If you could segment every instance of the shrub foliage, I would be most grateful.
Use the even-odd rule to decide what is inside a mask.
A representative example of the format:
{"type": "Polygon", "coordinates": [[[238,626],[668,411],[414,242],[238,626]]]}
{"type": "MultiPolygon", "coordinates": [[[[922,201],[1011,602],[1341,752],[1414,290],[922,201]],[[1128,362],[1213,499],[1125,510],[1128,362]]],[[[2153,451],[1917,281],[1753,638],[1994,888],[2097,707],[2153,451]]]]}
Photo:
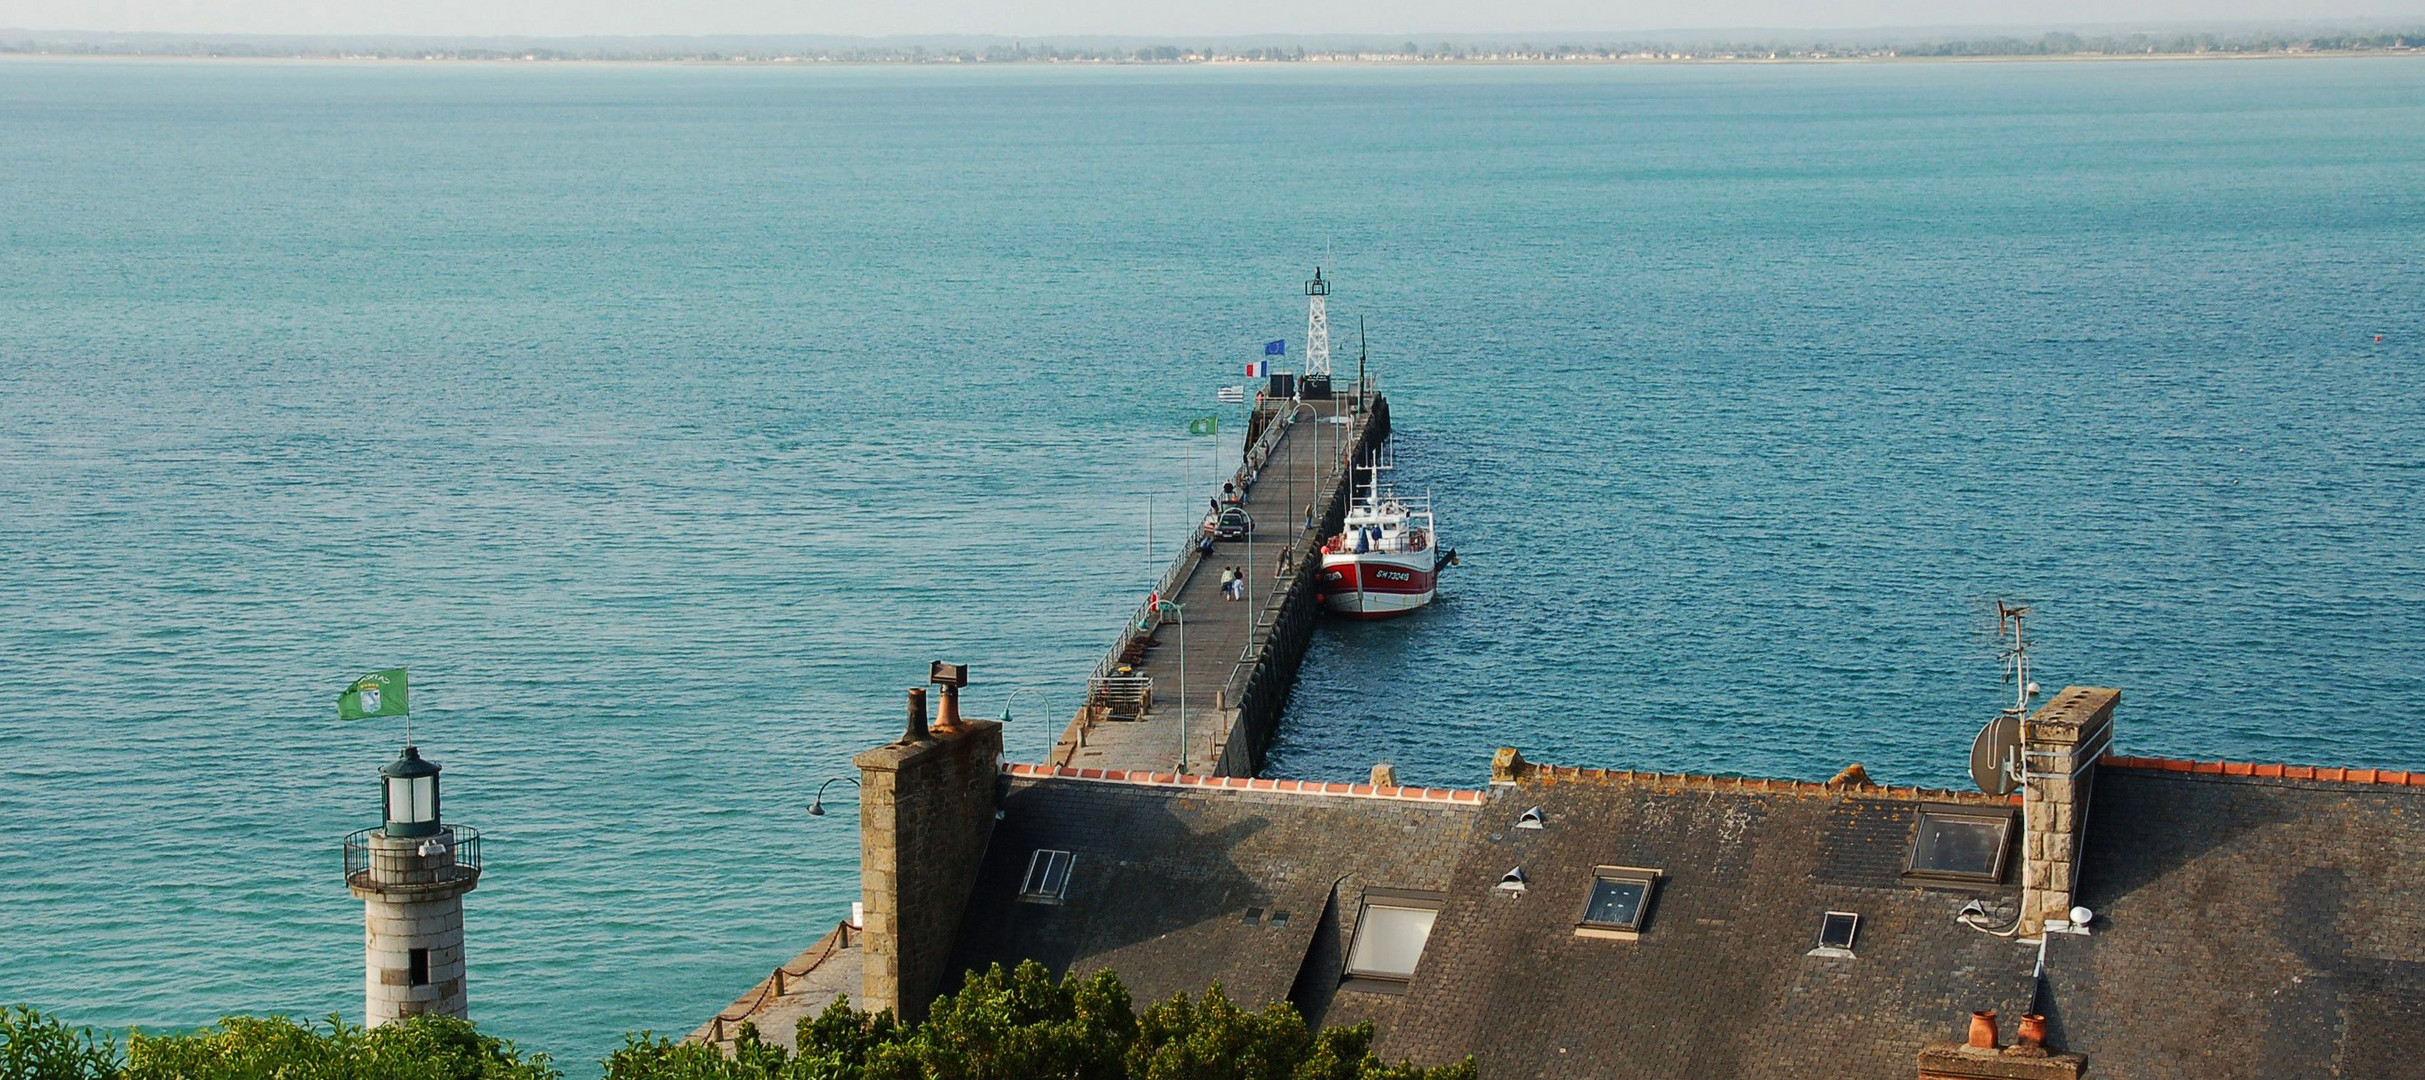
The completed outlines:
{"type": "MultiPolygon", "coordinates": [[[[1313,1031],[1287,1003],[1249,1012],[1232,1003],[1217,984],[1198,999],[1180,994],[1138,1012],[1118,979],[1109,971],[1057,980],[1033,962],[971,975],[960,992],[936,1002],[925,1022],[905,1026],[886,1012],[864,1013],[843,999],[796,1026],[797,1053],[764,1041],[753,1025],[743,1025],[732,1053],[640,1032],[604,1061],[606,1080],[1476,1080],[1473,1061],[1430,1069],[1384,1065],[1372,1051],[1372,1025],[1313,1031]]],[[[546,1054],[524,1055],[508,1042],[479,1034],[470,1022],[428,1016],[367,1031],[331,1019],[325,1027],[285,1019],[232,1017],[192,1033],[131,1037],[124,1053],[107,1037],[19,1007],[0,1012],[0,1080],[561,1080],[546,1054]]]]}

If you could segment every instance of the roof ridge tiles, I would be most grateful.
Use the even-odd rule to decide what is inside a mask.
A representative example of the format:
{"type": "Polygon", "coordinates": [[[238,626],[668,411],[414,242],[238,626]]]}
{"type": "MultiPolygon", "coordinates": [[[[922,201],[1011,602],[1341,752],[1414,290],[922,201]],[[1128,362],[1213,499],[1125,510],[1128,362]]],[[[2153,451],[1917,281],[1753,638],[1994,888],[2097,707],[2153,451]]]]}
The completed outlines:
{"type": "Polygon", "coordinates": [[[1204,787],[1329,797],[1370,798],[1458,805],[1480,804],[1488,795],[1484,790],[1416,787],[1395,787],[1329,782],[1217,776],[1138,770],[1105,769],[1011,763],[1002,768],[1007,775],[1037,779],[1057,779],[1156,787],[1204,787]]]}
{"type": "Polygon", "coordinates": [[[1682,772],[1640,771],[1570,766],[1524,761],[1525,778],[1564,782],[1680,788],[1688,790],[1725,790],[1823,796],[1845,794],[1909,801],[1992,802],[2018,803],[2018,796],[1996,797],[1975,792],[1870,784],[1834,784],[1803,780],[1682,772]]]}
{"type": "Polygon", "coordinates": [[[2322,766],[2302,766],[2128,756],[2109,753],[2100,758],[2100,764],[2111,767],[2161,772],[2266,779],[2308,780],[2401,787],[2425,787],[2425,771],[2412,771],[2322,766]]]}

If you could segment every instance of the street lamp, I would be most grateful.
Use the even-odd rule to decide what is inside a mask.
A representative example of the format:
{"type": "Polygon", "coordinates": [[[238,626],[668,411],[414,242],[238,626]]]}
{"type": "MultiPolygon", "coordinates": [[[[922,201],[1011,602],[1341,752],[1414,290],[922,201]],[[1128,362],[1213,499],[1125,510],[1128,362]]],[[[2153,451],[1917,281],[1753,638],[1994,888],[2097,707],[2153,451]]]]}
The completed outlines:
{"type": "Polygon", "coordinates": [[[1179,752],[1176,772],[1184,774],[1187,768],[1187,720],[1186,659],[1187,655],[1184,605],[1176,601],[1164,599],[1155,604],[1156,613],[1168,612],[1176,614],[1180,632],[1179,752]]]}
{"type": "Polygon", "coordinates": [[[846,780],[850,782],[855,786],[862,786],[859,780],[855,777],[845,775],[829,778],[821,784],[808,809],[808,813],[813,816],[824,816],[826,812],[822,805],[822,796],[831,783],[846,780]]]}
{"type": "MultiPolygon", "coordinates": [[[[1012,720],[1011,705],[1019,695],[1034,690],[1033,686],[1022,686],[1013,689],[1004,702],[999,722],[1007,726],[1012,720]]],[[[1053,736],[1048,724],[1044,729],[1048,739],[1053,736]]],[[[1050,749],[1049,744],[1044,761],[1050,761],[1050,749]]]]}

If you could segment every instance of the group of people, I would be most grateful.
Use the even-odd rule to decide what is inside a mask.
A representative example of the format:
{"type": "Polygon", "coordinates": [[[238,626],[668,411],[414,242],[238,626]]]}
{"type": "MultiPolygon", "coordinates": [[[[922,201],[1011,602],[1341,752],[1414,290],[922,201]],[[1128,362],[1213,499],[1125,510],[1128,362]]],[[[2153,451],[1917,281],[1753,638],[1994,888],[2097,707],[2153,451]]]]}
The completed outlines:
{"type": "Polygon", "coordinates": [[[1247,573],[1242,567],[1224,567],[1220,584],[1222,593],[1225,600],[1242,601],[1247,599],[1247,573]]]}

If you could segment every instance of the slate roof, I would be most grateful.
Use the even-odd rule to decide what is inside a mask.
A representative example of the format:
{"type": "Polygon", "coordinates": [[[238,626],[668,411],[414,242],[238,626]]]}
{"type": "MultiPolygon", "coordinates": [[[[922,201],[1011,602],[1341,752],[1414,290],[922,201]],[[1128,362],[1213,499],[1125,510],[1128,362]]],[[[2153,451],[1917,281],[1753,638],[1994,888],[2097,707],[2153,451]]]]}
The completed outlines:
{"type": "Polygon", "coordinates": [[[1954,916],[1975,899],[2002,925],[2017,908],[2020,857],[1993,886],[1922,882],[1902,874],[1919,812],[1930,804],[2003,811],[2011,802],[1968,793],[1528,766],[1486,793],[1402,792],[1387,788],[1025,770],[1007,780],[1004,811],[955,948],[960,967],[1035,958],[1062,972],[1115,968],[1141,1003],[1219,981],[1243,1004],[1288,998],[1322,1024],[1376,1021],[1383,1057],[1435,1063],[1476,1055],[1484,1077],[1913,1078],[1921,1047],[1960,1039],[1971,1010],[1992,1008],[2009,1021],[2038,1003],[2057,1047],[2087,1053],[2092,1077],[2425,1077],[2425,786],[2405,774],[2106,758],[2092,791],[2078,900],[2099,913],[2088,935],[2048,934],[2044,994],[2035,998],[2038,948],[1961,925],[1954,916]],[[1395,994],[1341,984],[1342,961],[1367,888],[1438,890],[1444,904],[1412,981],[1395,994]],[[1575,934],[1597,865],[1657,868],[1661,880],[1638,941],[1575,934]],[[1048,907],[1014,899],[1031,852],[1040,847],[1078,854],[1067,903],[1048,907]],[[1862,916],[1851,956],[1813,953],[1827,911],[1862,916]],[[1290,912],[1286,927],[1240,922],[1247,908],[1290,912]],[[1493,888],[1513,866],[1528,879],[1520,896],[1493,888]],[[1537,804],[1547,827],[1515,830],[1517,815],[1537,804]]]}
{"type": "MultiPolygon", "coordinates": [[[[1516,785],[1501,787],[1453,876],[1448,901],[1397,1017],[1385,1024],[1379,1049],[1385,1058],[1440,1062],[1476,1054],[1486,1077],[1913,1077],[1919,1048],[1951,1037],[1974,1009],[2024,1012],[2034,955],[1954,920],[1973,898],[2016,911],[2018,874],[2008,871],[2003,886],[1916,885],[1901,876],[1920,806],[1938,802],[2009,811],[2009,803],[1975,795],[1536,768],[1516,785]],[[1597,865],[1656,868],[1661,878],[1639,941],[1604,940],[1576,934],[1597,865]],[[1856,912],[1862,920],[1851,956],[1813,955],[1822,918],[1830,910],[1856,912]],[[1510,868],[1520,866],[1529,882],[1521,895],[1493,888],[1510,868]],[[1512,829],[1518,813],[1538,804],[1545,829],[1512,829]]],[[[1364,1019],[1363,994],[1341,993],[1328,1024],[1364,1019]]]]}
{"type": "MultiPolygon", "coordinates": [[[[1035,958],[1060,973],[1114,968],[1139,1003],[1203,990],[1216,980],[1242,1006],[1286,999],[1306,961],[1334,889],[1444,887],[1482,805],[1479,793],[1247,780],[1180,785],[1168,774],[1123,774],[1107,781],[1099,770],[1013,768],[995,831],[954,948],[954,972],[1035,958]],[[1069,850],[1075,856],[1066,900],[1059,904],[1019,902],[1017,895],[1031,857],[1037,849],[1069,850]]],[[[944,978],[945,993],[960,985],[956,975],[944,978]]]]}
{"type": "Polygon", "coordinates": [[[2098,913],[2090,936],[2049,935],[2050,1030],[2057,1041],[2089,1053],[2092,1076],[2121,1078],[2212,1077],[2425,1077],[2425,788],[2409,780],[2424,774],[2131,760],[2126,768],[2110,758],[2097,779],[2082,864],[2081,902],[2098,913]]]}

